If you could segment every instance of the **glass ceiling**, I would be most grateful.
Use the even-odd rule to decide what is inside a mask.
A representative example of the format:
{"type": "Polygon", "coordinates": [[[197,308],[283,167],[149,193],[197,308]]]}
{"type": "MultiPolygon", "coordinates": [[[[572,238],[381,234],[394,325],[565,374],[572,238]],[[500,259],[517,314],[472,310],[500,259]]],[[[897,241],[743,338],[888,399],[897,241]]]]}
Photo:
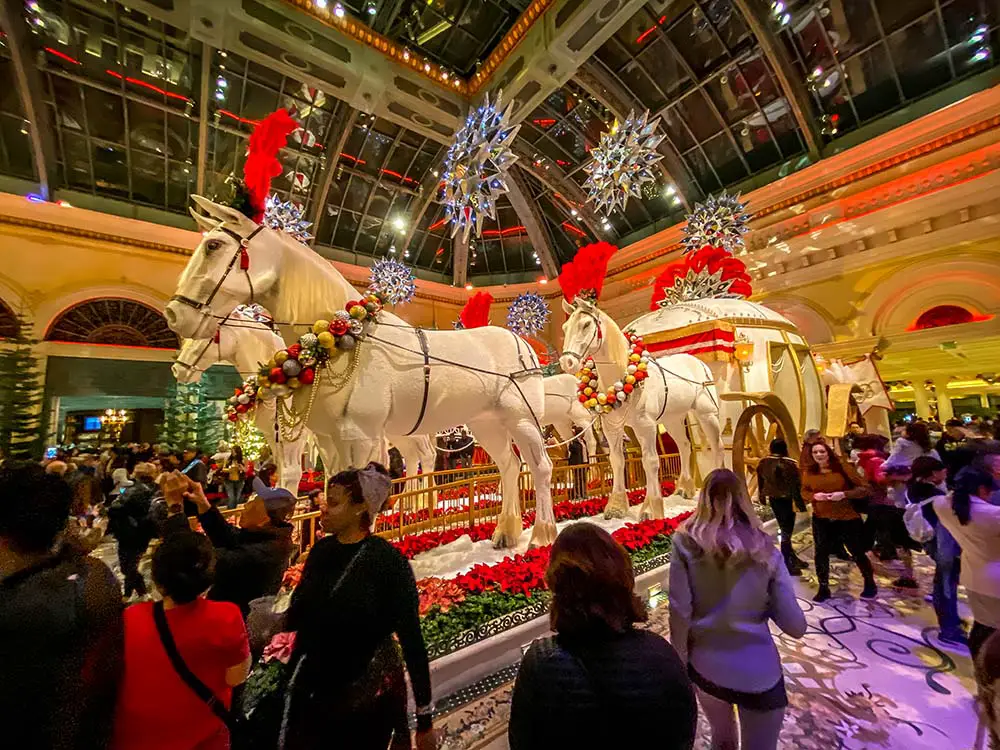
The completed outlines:
{"type": "MultiPolygon", "coordinates": [[[[359,113],[331,95],[233,53],[206,49],[186,33],[117,3],[86,0],[32,0],[24,6],[30,44],[27,57],[37,65],[43,85],[38,97],[48,111],[54,135],[55,188],[185,214],[202,175],[206,195],[226,201],[245,158],[246,140],[257,120],[284,106],[303,124],[280,155],[283,170],[272,186],[281,197],[301,204],[314,225],[318,252],[358,263],[393,253],[431,278],[451,282],[454,244],[436,195],[427,205],[428,174],[440,169],[446,146],[385,120],[359,113]],[[203,70],[208,89],[204,150],[200,152],[203,70]]],[[[663,15],[644,5],[595,52],[594,65],[663,122],[662,130],[703,195],[736,185],[755,175],[790,172],[804,160],[805,145],[796,120],[769,61],[731,0],[676,0],[663,15]]],[[[815,121],[827,142],[948,85],[994,65],[1000,4],[993,0],[788,0],[771,4],[770,30],[791,59],[791,74],[805,83],[815,121]]],[[[594,238],[570,194],[579,195],[590,153],[615,116],[572,79],[538,105],[522,122],[517,170],[558,265],[569,260],[580,243],[628,235],[681,220],[682,203],[665,176],[611,217],[612,231],[594,238]]],[[[524,0],[377,0],[374,15],[361,0],[351,0],[347,8],[379,30],[463,72],[470,72],[528,3],[524,0]]],[[[504,198],[498,203],[498,216],[469,247],[468,276],[492,283],[538,278],[542,262],[527,235],[527,220],[504,198]]],[[[0,174],[23,179],[38,180],[6,35],[0,37],[0,174]]]]}
{"type": "Polygon", "coordinates": [[[529,4],[530,0],[342,0],[343,7],[358,19],[393,40],[466,77],[472,74],[514,24],[529,4]]]}

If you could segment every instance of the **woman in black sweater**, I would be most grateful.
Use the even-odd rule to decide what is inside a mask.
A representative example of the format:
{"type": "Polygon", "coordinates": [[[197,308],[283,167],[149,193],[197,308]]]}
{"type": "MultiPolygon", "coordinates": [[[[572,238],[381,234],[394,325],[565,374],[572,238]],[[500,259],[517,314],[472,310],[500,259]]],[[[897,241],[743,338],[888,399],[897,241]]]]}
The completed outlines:
{"type": "Polygon", "coordinates": [[[391,481],[385,468],[372,462],[365,469],[344,471],[331,478],[320,521],[327,536],[313,546],[288,610],[287,627],[296,633],[295,656],[300,660],[290,687],[291,697],[284,734],[286,750],[310,750],[335,746],[360,750],[384,750],[388,745],[410,747],[406,715],[406,688],[398,646],[392,636],[397,636],[414,691],[417,708],[417,747],[433,747],[434,739],[431,724],[431,691],[428,659],[419,624],[419,597],[409,562],[387,541],[370,533],[372,521],[388,499],[391,481]]]}
{"type": "Polygon", "coordinates": [[[655,746],[661,750],[690,750],[694,741],[697,709],[694,691],[683,663],[667,640],[654,633],[632,627],[648,618],[645,604],[634,592],[634,575],[629,554],[598,526],[582,521],[562,531],[553,546],[546,580],[553,597],[550,614],[551,627],[558,635],[536,641],[524,656],[514,687],[508,735],[511,750],[634,748],[655,746]]]}

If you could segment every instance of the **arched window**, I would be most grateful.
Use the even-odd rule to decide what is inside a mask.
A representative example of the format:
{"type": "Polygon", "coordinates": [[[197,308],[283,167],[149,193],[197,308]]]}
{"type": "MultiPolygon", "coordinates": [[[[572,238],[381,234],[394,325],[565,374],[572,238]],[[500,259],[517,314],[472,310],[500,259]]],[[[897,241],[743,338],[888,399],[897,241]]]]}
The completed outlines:
{"type": "Polygon", "coordinates": [[[20,323],[17,317],[11,308],[2,300],[0,300],[0,338],[13,338],[17,336],[19,332],[20,323]]]}
{"type": "Polygon", "coordinates": [[[939,305],[927,310],[921,314],[909,330],[921,330],[955,325],[983,320],[985,316],[980,316],[962,307],[955,305],[939,305]]]}
{"type": "Polygon", "coordinates": [[[162,314],[153,308],[133,300],[114,298],[106,298],[87,301],[76,305],[61,313],[51,325],[45,336],[45,340],[66,342],[175,349],[179,346],[177,336],[169,329],[162,314]]]}

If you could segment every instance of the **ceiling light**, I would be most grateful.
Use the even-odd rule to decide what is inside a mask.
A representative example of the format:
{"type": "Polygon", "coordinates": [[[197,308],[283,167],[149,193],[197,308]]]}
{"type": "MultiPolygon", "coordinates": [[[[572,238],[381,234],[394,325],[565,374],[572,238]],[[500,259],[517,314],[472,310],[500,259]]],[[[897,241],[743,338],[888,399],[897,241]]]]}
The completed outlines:
{"type": "Polygon", "coordinates": [[[439,171],[435,169],[435,170],[432,171],[433,176],[435,177],[439,177],[439,171]]]}
{"type": "Polygon", "coordinates": [[[667,185],[664,192],[666,196],[673,196],[676,192],[676,188],[672,185],[667,185]]]}
{"type": "Polygon", "coordinates": [[[406,227],[406,223],[404,218],[398,216],[393,219],[392,224],[395,229],[400,232],[405,231],[406,227]]]}
{"type": "Polygon", "coordinates": [[[575,209],[571,209],[571,216],[575,217],[578,216],[578,211],[574,208],[575,209]]]}
{"type": "Polygon", "coordinates": [[[469,291],[470,291],[473,289],[473,285],[471,283],[467,283],[465,286],[465,289],[469,291]]]}
{"type": "Polygon", "coordinates": [[[424,68],[425,72],[430,72],[431,68],[431,66],[429,63],[425,63],[424,68]]]}
{"type": "Polygon", "coordinates": [[[675,196],[672,201],[672,205],[677,206],[681,204],[681,199],[679,196],[675,196]]]}
{"type": "Polygon", "coordinates": [[[325,10],[328,6],[327,0],[315,0],[315,4],[318,9],[325,10]]]}
{"type": "Polygon", "coordinates": [[[343,18],[345,14],[344,6],[338,2],[334,7],[334,15],[339,18],[343,18]]]}
{"type": "Polygon", "coordinates": [[[396,246],[393,244],[389,246],[388,252],[391,253],[396,253],[396,246]]]}
{"type": "Polygon", "coordinates": [[[544,285],[548,283],[548,279],[544,277],[540,277],[538,281],[538,283],[544,285]]]}
{"type": "Polygon", "coordinates": [[[227,57],[227,52],[223,50],[221,50],[219,51],[220,57],[225,58],[227,57]]]}
{"type": "Polygon", "coordinates": [[[368,2],[366,7],[366,11],[368,15],[372,16],[376,15],[377,11],[377,5],[373,2],[368,2]]]}

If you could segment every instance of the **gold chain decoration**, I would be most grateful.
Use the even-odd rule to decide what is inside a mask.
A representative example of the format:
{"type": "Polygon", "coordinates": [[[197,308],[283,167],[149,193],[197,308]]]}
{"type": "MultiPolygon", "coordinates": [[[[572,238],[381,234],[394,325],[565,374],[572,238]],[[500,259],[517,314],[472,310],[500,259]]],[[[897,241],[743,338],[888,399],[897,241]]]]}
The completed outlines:
{"type": "Polygon", "coordinates": [[[598,373],[593,357],[588,356],[577,374],[579,399],[583,406],[595,414],[609,413],[624,404],[634,391],[646,379],[649,355],[641,337],[633,333],[624,333],[630,346],[629,362],[622,379],[616,382],[604,392],[599,390],[598,373]]]}

